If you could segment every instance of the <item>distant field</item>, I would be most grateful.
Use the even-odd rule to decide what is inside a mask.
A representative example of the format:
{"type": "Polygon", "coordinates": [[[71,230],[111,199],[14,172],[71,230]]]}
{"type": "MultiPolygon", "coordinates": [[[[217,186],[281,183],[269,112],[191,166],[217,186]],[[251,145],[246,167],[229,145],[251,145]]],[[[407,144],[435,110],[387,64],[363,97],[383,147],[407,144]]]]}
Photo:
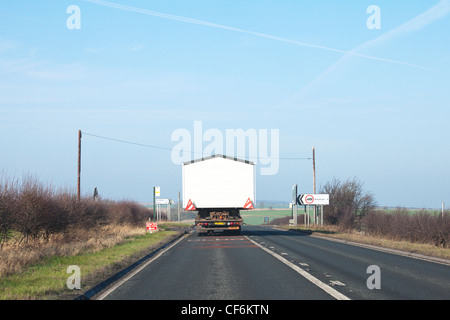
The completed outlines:
{"type": "Polygon", "coordinates": [[[257,209],[255,210],[250,210],[246,212],[242,213],[241,211],[241,215],[243,218],[245,223],[249,225],[260,225],[264,224],[264,221],[267,216],[269,220],[268,222],[272,221],[274,219],[293,215],[291,209],[275,209],[269,210],[261,209],[257,209]]]}
{"type": "MultiPolygon", "coordinates": [[[[244,223],[251,225],[261,225],[265,223],[265,218],[267,217],[269,222],[277,218],[280,218],[288,216],[292,216],[292,209],[286,208],[288,209],[260,209],[250,210],[246,212],[241,211],[241,215],[244,219],[244,223]]],[[[440,213],[440,210],[409,209],[404,209],[411,215],[419,213],[428,213],[431,215],[440,213]]],[[[381,208],[377,208],[376,212],[392,214],[396,212],[396,209],[388,208],[390,209],[381,208]]],[[[299,206],[298,211],[299,215],[304,213],[303,206],[299,206]]],[[[312,215],[312,211],[309,211],[311,215],[312,215]]]]}
{"type": "MultiPolygon", "coordinates": [[[[427,213],[432,215],[435,214],[440,214],[442,210],[438,209],[431,209],[411,208],[401,208],[404,209],[408,214],[413,215],[419,213],[427,213]]],[[[389,214],[396,213],[398,210],[398,208],[378,208],[374,209],[376,212],[380,212],[389,214]]]]}

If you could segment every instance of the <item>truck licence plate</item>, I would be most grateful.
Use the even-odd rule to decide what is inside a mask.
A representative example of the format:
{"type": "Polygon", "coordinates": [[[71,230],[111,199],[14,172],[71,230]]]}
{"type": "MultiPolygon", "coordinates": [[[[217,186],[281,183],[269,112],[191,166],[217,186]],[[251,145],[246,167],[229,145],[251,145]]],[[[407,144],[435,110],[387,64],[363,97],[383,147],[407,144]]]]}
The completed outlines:
{"type": "Polygon", "coordinates": [[[215,225],[225,225],[225,223],[223,222],[215,222],[215,225]]]}

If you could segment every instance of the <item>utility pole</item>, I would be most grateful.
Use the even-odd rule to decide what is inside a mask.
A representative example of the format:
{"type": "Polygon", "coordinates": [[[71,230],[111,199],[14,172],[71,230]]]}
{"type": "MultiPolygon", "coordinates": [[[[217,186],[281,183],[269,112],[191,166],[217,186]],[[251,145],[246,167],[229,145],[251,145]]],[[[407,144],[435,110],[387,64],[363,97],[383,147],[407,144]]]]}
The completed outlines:
{"type": "Polygon", "coordinates": [[[295,227],[298,225],[298,220],[297,222],[298,216],[297,218],[298,213],[297,208],[298,187],[298,185],[296,184],[292,186],[293,191],[292,212],[293,223],[295,227]]]}
{"type": "Polygon", "coordinates": [[[177,204],[178,208],[178,222],[179,222],[181,221],[180,216],[180,192],[178,192],[178,200],[177,204]]]}
{"type": "Polygon", "coordinates": [[[81,142],[82,134],[80,129],[78,132],[78,168],[77,187],[77,198],[79,202],[81,197],[80,195],[80,191],[81,187],[80,188],[81,170],[81,142]]]}
{"type": "Polygon", "coordinates": [[[155,187],[153,187],[153,221],[155,221],[156,208],[155,197],[155,187]]]}
{"type": "MultiPolygon", "coordinates": [[[[315,164],[315,148],[313,145],[313,151],[312,149],[313,157],[313,193],[316,194],[316,181],[315,164]]],[[[313,214],[314,220],[314,224],[316,224],[316,206],[313,206],[314,210],[313,214]]]]}
{"type": "Polygon", "coordinates": [[[315,165],[315,148],[313,145],[313,193],[316,194],[316,182],[315,165]]]}

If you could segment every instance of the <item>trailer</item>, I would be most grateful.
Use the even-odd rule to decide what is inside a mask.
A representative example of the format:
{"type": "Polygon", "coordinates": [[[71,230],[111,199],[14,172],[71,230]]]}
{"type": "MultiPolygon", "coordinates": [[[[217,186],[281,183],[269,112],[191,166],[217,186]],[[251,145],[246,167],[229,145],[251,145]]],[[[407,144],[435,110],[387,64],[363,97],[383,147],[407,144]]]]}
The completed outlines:
{"type": "Polygon", "coordinates": [[[255,197],[255,164],[250,161],[235,158],[223,155],[216,155],[182,163],[182,190],[183,206],[186,211],[197,211],[197,215],[195,221],[195,225],[198,235],[209,234],[215,232],[228,232],[236,234],[240,234],[243,220],[240,214],[241,211],[254,209],[255,197]]]}

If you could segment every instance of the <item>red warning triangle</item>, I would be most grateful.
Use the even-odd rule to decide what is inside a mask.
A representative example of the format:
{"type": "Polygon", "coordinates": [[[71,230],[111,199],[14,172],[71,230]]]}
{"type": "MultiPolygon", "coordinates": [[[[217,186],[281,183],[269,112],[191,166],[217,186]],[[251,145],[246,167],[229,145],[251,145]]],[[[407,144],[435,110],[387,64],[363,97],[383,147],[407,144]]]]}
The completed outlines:
{"type": "Polygon", "coordinates": [[[244,206],[244,209],[254,209],[254,207],[250,199],[249,197],[244,206]]]}
{"type": "Polygon", "coordinates": [[[185,209],[185,211],[195,211],[196,209],[193,203],[192,202],[190,198],[185,209]]]}

